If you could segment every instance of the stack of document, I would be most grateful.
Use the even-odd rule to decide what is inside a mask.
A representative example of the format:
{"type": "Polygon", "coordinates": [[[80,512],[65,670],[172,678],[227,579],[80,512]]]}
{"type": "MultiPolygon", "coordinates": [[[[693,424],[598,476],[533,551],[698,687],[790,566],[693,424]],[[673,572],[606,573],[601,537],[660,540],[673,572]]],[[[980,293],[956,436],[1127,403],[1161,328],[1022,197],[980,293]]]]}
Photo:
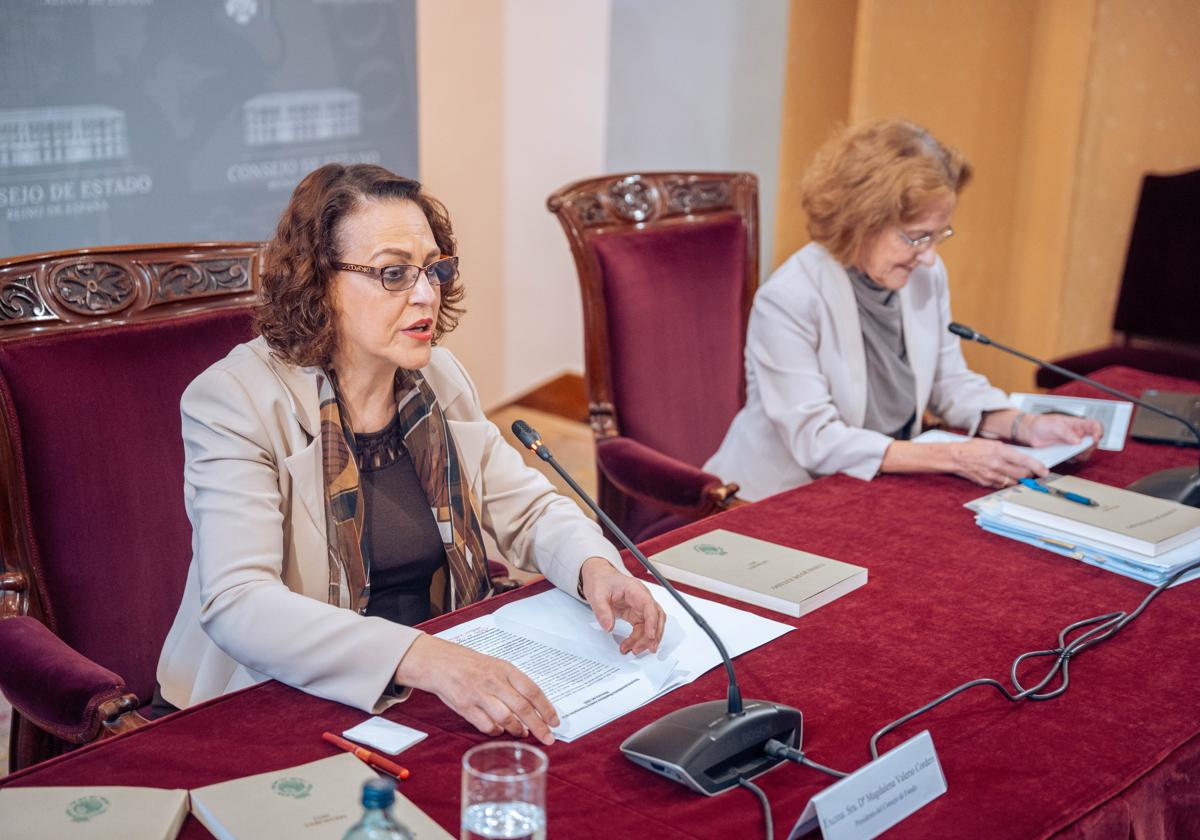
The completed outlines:
{"type": "MultiPolygon", "coordinates": [[[[1021,485],[974,500],[965,505],[976,513],[976,523],[984,530],[1042,548],[1156,586],[1188,564],[1200,559],[1200,509],[1075,477],[1050,475],[1039,484],[1094,501],[1093,506],[1074,501],[1052,492],[1043,492],[1021,485]]],[[[1180,578],[1178,584],[1200,576],[1200,569],[1180,578]]]]}
{"type": "MultiPolygon", "coordinates": [[[[609,633],[600,628],[589,607],[555,589],[507,604],[492,613],[439,632],[437,636],[514,664],[540,687],[559,715],[560,725],[552,730],[558,739],[570,742],[672,690],[693,681],[722,662],[713,644],[681,607],[660,585],[646,584],[668,617],[658,653],[635,656],[619,654],[619,644],[633,629],[621,619],[609,633]]],[[[788,625],[706,599],[687,595],[683,596],[721,638],[731,658],[758,647],[795,629],[788,625]]]]}

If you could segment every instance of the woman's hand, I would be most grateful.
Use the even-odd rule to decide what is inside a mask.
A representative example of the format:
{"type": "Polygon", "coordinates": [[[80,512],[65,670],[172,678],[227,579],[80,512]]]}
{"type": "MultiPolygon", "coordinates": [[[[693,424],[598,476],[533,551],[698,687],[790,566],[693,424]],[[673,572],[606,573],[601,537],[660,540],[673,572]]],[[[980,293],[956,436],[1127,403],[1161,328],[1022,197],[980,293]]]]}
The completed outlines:
{"type": "Polygon", "coordinates": [[[624,619],[632,626],[632,633],[621,643],[620,652],[638,654],[646,651],[657,652],[662,639],[666,617],[664,612],[642,582],[617,570],[605,558],[593,557],[585,561],[580,572],[584,595],[604,632],[611,632],[617,618],[624,619]]]}
{"type": "Polygon", "coordinates": [[[1013,485],[1021,478],[1032,476],[1042,477],[1048,473],[1047,468],[1039,461],[999,441],[973,438],[962,442],[946,444],[950,450],[953,466],[953,472],[982,486],[1003,488],[1013,485]]]}
{"type": "Polygon", "coordinates": [[[395,675],[397,683],[431,692],[485,735],[498,735],[505,731],[516,738],[532,734],[545,745],[555,741],[550,729],[560,723],[553,707],[537,685],[512,664],[430,635],[422,634],[413,643],[400,662],[395,675]]]}
{"type": "Polygon", "coordinates": [[[1092,452],[1104,433],[1103,425],[1098,420],[1061,414],[1038,414],[1022,419],[1020,432],[1023,439],[1027,439],[1030,446],[1037,447],[1058,444],[1076,444],[1089,434],[1093,439],[1094,445],[1078,457],[1085,458],[1092,452]]]}

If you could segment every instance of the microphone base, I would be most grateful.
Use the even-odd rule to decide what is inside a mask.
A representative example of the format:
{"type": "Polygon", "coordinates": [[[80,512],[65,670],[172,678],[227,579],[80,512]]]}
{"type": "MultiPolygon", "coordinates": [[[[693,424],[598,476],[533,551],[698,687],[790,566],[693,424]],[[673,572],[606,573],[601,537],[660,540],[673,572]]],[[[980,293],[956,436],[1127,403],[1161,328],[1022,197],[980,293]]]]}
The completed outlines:
{"type": "Polygon", "coordinates": [[[1200,507],[1200,471],[1193,467],[1178,467],[1155,472],[1128,485],[1126,489],[1159,498],[1175,501],[1194,507],[1200,507]]]}
{"type": "Polygon", "coordinates": [[[644,727],[621,743],[621,751],[633,762],[702,794],[712,796],[738,786],[739,778],[751,779],[787,760],[766,755],[764,749],[767,740],[776,739],[796,749],[800,747],[802,731],[802,713],[794,708],[762,700],[745,700],[741,715],[729,715],[727,701],[719,700],[697,704],[677,710],[644,727]]]}

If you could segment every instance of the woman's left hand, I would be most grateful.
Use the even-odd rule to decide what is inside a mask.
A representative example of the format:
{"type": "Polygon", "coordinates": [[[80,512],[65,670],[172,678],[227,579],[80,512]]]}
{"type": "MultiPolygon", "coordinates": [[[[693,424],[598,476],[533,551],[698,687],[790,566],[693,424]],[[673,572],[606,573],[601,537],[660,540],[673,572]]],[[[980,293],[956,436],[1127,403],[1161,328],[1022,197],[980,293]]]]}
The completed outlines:
{"type": "Polygon", "coordinates": [[[1061,414],[1038,414],[1023,422],[1024,434],[1028,439],[1028,445],[1038,447],[1059,444],[1077,444],[1085,437],[1090,435],[1094,442],[1092,447],[1077,457],[1084,458],[1088,457],[1103,436],[1104,430],[1102,425],[1098,420],[1061,414]]]}
{"type": "Polygon", "coordinates": [[[646,651],[657,652],[662,639],[666,618],[665,613],[642,582],[617,570],[603,557],[591,557],[582,565],[581,574],[584,596],[591,607],[601,627],[608,633],[613,629],[616,619],[624,619],[633,627],[632,632],[620,645],[621,653],[639,654],[646,651]]]}

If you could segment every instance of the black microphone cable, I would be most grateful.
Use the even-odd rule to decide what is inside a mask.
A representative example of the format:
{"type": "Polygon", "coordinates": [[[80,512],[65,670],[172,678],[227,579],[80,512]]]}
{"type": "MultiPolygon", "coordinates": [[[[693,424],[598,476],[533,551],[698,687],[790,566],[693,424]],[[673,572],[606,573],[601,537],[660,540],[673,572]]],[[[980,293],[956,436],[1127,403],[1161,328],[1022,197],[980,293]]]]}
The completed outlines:
{"type": "MultiPolygon", "coordinates": [[[[869,747],[872,761],[879,758],[878,742],[886,735],[965,691],[978,686],[992,686],[1009,702],[1050,700],[1062,695],[1069,687],[1069,661],[1092,647],[1113,637],[1139,616],[1157,596],[1185,575],[1200,568],[1200,559],[1181,568],[1147,594],[1132,612],[1117,611],[1074,622],[1061,630],[1055,648],[1022,653],[1014,661],[1010,670],[1010,680],[1015,691],[995,679],[983,678],[968,681],[919,708],[884,726],[871,737],[869,747]],[[1025,688],[1018,674],[1021,664],[1030,659],[1051,656],[1055,658],[1049,670],[1036,684],[1025,688]],[[1059,686],[1047,691],[1046,687],[1061,674],[1059,686]],[[1067,640],[1071,633],[1089,628],[1073,639],[1067,640]]],[[[849,774],[810,760],[805,753],[772,738],[764,747],[767,754],[809,767],[839,780],[849,774]]]]}
{"type": "Polygon", "coordinates": [[[838,779],[844,778],[850,774],[833,769],[807,758],[804,752],[789,746],[775,739],[770,739],[764,747],[768,755],[785,759],[801,765],[809,767],[838,779]]]}
{"type": "Polygon", "coordinates": [[[773,820],[769,801],[764,791],[748,779],[743,776],[738,778],[738,784],[743,787],[751,791],[756,797],[761,805],[764,817],[765,827],[765,837],[769,840],[774,840],[773,820]]]}
{"type": "Polygon", "coordinates": [[[1130,612],[1112,612],[1075,622],[1060,630],[1057,644],[1054,648],[1023,653],[1014,660],[1010,670],[1010,680],[1015,692],[999,681],[989,678],[975,679],[962,684],[927,704],[886,725],[875,733],[870,740],[870,752],[872,760],[879,758],[878,741],[886,735],[966,690],[980,686],[992,686],[1009,702],[1050,700],[1062,695],[1069,687],[1069,661],[1092,647],[1112,638],[1140,615],[1155,598],[1184,575],[1200,568],[1200,559],[1178,570],[1148,593],[1138,606],[1130,612]],[[1035,684],[1027,688],[1019,681],[1018,670],[1024,661],[1038,657],[1054,657],[1054,661],[1044,677],[1035,684]],[[1044,690],[1058,676],[1061,684],[1050,690],[1044,690]],[[1070,633],[1089,628],[1068,641],[1070,633]]]}

